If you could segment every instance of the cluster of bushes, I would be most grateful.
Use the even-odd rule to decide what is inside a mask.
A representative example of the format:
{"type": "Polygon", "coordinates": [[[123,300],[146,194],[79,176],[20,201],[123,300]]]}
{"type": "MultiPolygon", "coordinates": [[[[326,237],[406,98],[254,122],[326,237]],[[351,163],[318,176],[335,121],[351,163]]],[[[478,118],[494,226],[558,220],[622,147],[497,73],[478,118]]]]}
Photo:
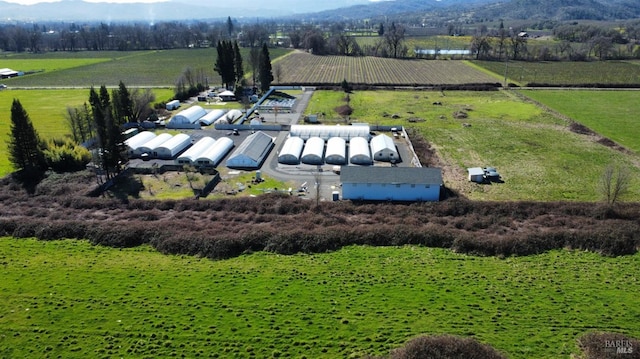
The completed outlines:
{"type": "Polygon", "coordinates": [[[285,254],[326,252],[350,245],[394,246],[411,245],[446,248],[462,253],[491,256],[531,255],[554,249],[565,248],[594,251],[609,256],[634,254],[640,245],[640,206],[622,203],[614,207],[589,203],[557,202],[476,202],[458,198],[435,203],[376,203],[328,202],[319,204],[284,195],[267,195],[256,198],[237,198],[212,201],[184,200],[150,201],[112,197],[90,197],[83,195],[95,186],[95,178],[88,171],[69,176],[52,174],[40,182],[31,195],[27,194],[17,182],[9,177],[0,181],[0,235],[19,237],[35,237],[47,240],[66,238],[89,239],[92,243],[118,247],[129,247],[147,243],[164,253],[197,255],[215,259],[227,258],[254,251],[268,251],[285,254]]]}

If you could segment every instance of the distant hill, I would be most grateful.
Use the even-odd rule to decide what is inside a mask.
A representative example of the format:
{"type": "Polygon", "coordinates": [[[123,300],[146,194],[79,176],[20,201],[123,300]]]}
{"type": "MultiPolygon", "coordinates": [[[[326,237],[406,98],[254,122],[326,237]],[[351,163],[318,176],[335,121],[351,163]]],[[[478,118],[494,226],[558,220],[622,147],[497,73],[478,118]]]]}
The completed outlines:
{"type": "Polygon", "coordinates": [[[480,19],[484,18],[493,19],[517,20],[519,19],[542,20],[555,20],[559,21],[570,20],[623,20],[636,18],[640,17],[640,1],[633,0],[513,0],[502,2],[476,9],[474,13],[474,17],[480,19]]]}

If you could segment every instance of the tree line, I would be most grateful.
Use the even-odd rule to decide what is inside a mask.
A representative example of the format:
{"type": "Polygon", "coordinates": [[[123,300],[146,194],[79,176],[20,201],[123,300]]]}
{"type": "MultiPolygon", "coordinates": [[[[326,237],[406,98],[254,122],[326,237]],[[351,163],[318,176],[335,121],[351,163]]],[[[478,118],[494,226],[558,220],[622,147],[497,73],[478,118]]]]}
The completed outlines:
{"type": "Polygon", "coordinates": [[[123,124],[130,122],[139,122],[150,110],[150,104],[156,99],[149,90],[130,92],[121,81],[118,87],[110,92],[103,84],[98,91],[92,86],[89,92],[88,102],[77,108],[68,107],[66,117],[71,134],[69,138],[44,141],[34,127],[29,115],[17,98],[13,100],[11,111],[10,138],[8,144],[10,161],[17,171],[30,174],[42,172],[50,168],[58,172],[82,170],[91,159],[107,178],[112,177],[120,171],[120,167],[126,160],[122,134],[123,124]],[[93,152],[89,152],[86,148],[93,148],[93,152]]]}

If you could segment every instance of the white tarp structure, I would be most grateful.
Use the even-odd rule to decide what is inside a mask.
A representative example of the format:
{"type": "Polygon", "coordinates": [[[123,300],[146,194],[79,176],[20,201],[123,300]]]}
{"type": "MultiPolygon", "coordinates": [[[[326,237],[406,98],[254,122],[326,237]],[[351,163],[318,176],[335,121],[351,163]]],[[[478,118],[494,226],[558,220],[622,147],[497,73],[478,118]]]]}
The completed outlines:
{"type": "Polygon", "coordinates": [[[365,125],[359,126],[345,126],[305,125],[292,125],[290,131],[290,136],[295,137],[300,137],[305,140],[306,140],[312,137],[319,137],[326,141],[330,138],[335,137],[340,137],[349,142],[353,137],[364,137],[368,142],[370,131],[370,127],[365,125]]]}
{"type": "Polygon", "coordinates": [[[319,165],[323,164],[323,156],[324,152],[325,142],[322,138],[318,137],[311,137],[305,142],[305,146],[301,158],[301,162],[307,164],[319,165]]]}
{"type": "Polygon", "coordinates": [[[236,109],[232,109],[227,112],[226,117],[228,123],[232,123],[243,116],[241,111],[236,109]]]}
{"type": "Polygon", "coordinates": [[[163,143],[154,150],[154,156],[163,159],[172,159],[178,154],[191,145],[191,136],[181,133],[174,136],[168,140],[163,143]]]}
{"type": "Polygon", "coordinates": [[[125,145],[127,146],[127,150],[129,157],[139,156],[141,154],[137,150],[146,143],[156,137],[155,133],[147,131],[144,131],[137,134],[125,141],[125,145]]]}
{"type": "Polygon", "coordinates": [[[336,164],[334,165],[346,164],[347,160],[346,153],[346,142],[343,138],[337,137],[331,137],[327,142],[325,154],[325,162],[328,164],[336,164]]]}
{"type": "Polygon", "coordinates": [[[266,158],[273,146],[273,138],[261,131],[260,131],[248,136],[236,149],[229,157],[226,161],[226,166],[231,168],[252,169],[259,168],[262,163],[266,158]]]}
{"type": "Polygon", "coordinates": [[[213,123],[224,115],[225,115],[226,111],[221,109],[216,109],[209,112],[204,116],[199,119],[200,124],[207,126],[213,124],[213,123]]]}
{"type": "Polygon", "coordinates": [[[172,135],[167,133],[163,133],[158,135],[154,138],[146,142],[135,151],[135,154],[139,156],[146,153],[153,156],[153,151],[160,146],[165,142],[172,138],[172,135]]]}
{"type": "Polygon", "coordinates": [[[349,144],[350,163],[354,164],[363,165],[368,165],[372,164],[372,161],[370,153],[370,149],[369,144],[366,138],[360,137],[352,138],[349,144]]]}
{"type": "Polygon", "coordinates": [[[233,148],[234,144],[230,138],[226,137],[222,137],[215,141],[213,145],[199,155],[195,162],[198,166],[204,165],[213,166],[217,166],[220,162],[229,152],[233,148]]]}
{"type": "Polygon", "coordinates": [[[181,111],[177,114],[171,119],[170,124],[176,125],[187,124],[196,124],[201,118],[207,114],[207,113],[202,107],[198,106],[193,106],[181,111]]]}
{"type": "Polygon", "coordinates": [[[396,148],[395,144],[392,138],[384,134],[380,134],[372,138],[370,142],[371,152],[374,160],[378,161],[395,162],[399,161],[399,155],[396,148]]]}
{"type": "Polygon", "coordinates": [[[216,140],[210,137],[203,137],[191,147],[176,159],[178,164],[192,165],[196,164],[196,161],[200,155],[214,145],[216,140]]]}
{"type": "Polygon", "coordinates": [[[299,137],[289,137],[284,144],[278,155],[278,161],[279,163],[296,165],[300,163],[300,156],[302,152],[304,145],[304,141],[299,137]]]}

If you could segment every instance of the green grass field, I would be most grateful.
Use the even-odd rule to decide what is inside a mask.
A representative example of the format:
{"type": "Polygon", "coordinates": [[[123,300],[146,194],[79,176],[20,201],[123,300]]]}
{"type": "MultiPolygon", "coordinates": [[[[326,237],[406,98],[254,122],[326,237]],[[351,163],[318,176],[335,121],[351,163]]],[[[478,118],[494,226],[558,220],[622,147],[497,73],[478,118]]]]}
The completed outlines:
{"type": "Polygon", "coordinates": [[[640,84],[640,67],[636,61],[604,61],[582,62],[534,62],[512,61],[506,62],[488,61],[474,61],[472,62],[495,73],[504,78],[506,71],[509,81],[525,86],[529,83],[542,83],[554,85],[573,84],[640,84]]]}
{"type": "Polygon", "coordinates": [[[159,254],[148,246],[119,250],[71,240],[50,242],[0,238],[0,332],[0,356],[8,358],[27,357],[101,358],[124,357],[232,357],[359,358],[366,354],[384,354],[416,335],[447,333],[474,337],[507,354],[509,358],[566,358],[577,352],[576,337],[593,330],[621,332],[637,338],[640,334],[639,310],[635,304],[640,288],[634,274],[640,263],[640,255],[610,258],[587,252],[554,251],[537,256],[501,259],[460,255],[446,250],[412,247],[351,247],[328,254],[283,256],[259,253],[222,261],[159,254]]]}
{"type": "Polygon", "coordinates": [[[637,91],[555,91],[546,91],[528,90],[521,93],[583,124],[598,133],[637,153],[640,153],[640,128],[636,126],[636,119],[640,109],[639,95],[637,91]]]}
{"type": "MultiPolygon", "coordinates": [[[[617,164],[629,167],[634,175],[631,184],[629,200],[638,201],[640,188],[639,169],[632,164],[639,160],[636,154],[626,155],[594,142],[590,138],[572,133],[566,128],[567,123],[545,112],[534,104],[525,102],[506,92],[455,92],[357,91],[350,96],[354,111],[350,121],[386,125],[400,125],[416,128],[434,147],[447,165],[444,183],[472,199],[487,200],[530,200],[549,201],[562,200],[595,201],[601,199],[597,186],[604,169],[610,164],[617,164]],[[493,166],[498,169],[506,183],[483,186],[467,182],[466,167],[493,166]],[[457,119],[452,115],[459,110],[465,112],[469,118],[457,119]],[[423,122],[410,122],[411,117],[423,122]],[[433,102],[442,102],[441,106],[432,105],[433,102]],[[471,127],[463,127],[464,122],[471,127]],[[393,119],[394,114],[400,118],[393,119]]],[[[307,110],[309,114],[325,112],[325,122],[343,122],[333,109],[345,103],[343,92],[320,91],[315,93],[307,110]]],[[[631,127],[634,121],[628,116],[626,123],[631,127]]],[[[633,102],[630,97],[618,104],[633,102]]]]}
{"type": "MultiPolygon", "coordinates": [[[[18,99],[29,116],[40,136],[44,139],[62,137],[71,133],[68,127],[65,117],[67,107],[76,107],[81,106],[88,101],[89,89],[42,90],[8,90],[0,91],[0,177],[10,173],[13,169],[8,159],[7,142],[9,140],[11,115],[10,111],[13,99],[18,99]]],[[[173,96],[173,89],[153,89],[158,101],[165,101],[173,96]]]]}

